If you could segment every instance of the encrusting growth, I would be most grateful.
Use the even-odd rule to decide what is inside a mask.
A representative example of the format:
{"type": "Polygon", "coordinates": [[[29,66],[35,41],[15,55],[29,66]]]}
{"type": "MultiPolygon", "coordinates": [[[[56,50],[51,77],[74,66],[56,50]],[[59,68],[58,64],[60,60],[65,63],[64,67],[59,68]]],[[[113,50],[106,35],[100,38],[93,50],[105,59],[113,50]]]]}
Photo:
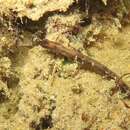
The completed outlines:
{"type": "Polygon", "coordinates": [[[80,68],[90,70],[88,71],[94,72],[101,75],[102,77],[103,75],[106,79],[111,80],[111,79],[115,80],[116,86],[117,87],[113,89],[119,90],[117,89],[121,90],[122,93],[127,93],[127,98],[129,98],[130,96],[130,89],[127,85],[121,78],[120,76],[119,76],[108,68],[102,64],[95,60],[89,57],[84,55],[78,51],[73,48],[67,48],[60,44],[56,42],[50,41],[46,39],[43,39],[40,43],[41,46],[48,49],[53,53],[57,55],[59,54],[60,55],[69,59],[70,60],[77,61],[79,63],[80,67],[80,68]]]}

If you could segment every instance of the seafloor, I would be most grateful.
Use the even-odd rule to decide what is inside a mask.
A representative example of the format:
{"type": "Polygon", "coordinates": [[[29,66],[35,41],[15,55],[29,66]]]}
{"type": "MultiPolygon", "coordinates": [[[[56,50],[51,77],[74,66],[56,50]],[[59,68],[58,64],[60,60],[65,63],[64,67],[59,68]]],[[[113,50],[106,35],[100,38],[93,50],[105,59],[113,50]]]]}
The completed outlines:
{"type": "MultiPolygon", "coordinates": [[[[77,63],[70,61],[63,57],[54,54],[39,45],[35,44],[39,35],[44,35],[45,38],[59,43],[67,47],[72,47],[78,50],[85,55],[87,55],[105,65],[120,76],[127,73],[130,73],[130,27],[129,22],[122,25],[118,19],[110,16],[110,14],[105,17],[105,13],[99,16],[98,13],[93,14],[92,22],[85,25],[79,24],[85,13],[81,13],[77,8],[66,13],[53,12],[53,14],[49,13],[47,17],[34,22],[28,19],[26,24],[23,18],[23,22],[20,26],[16,26],[17,21],[20,24],[17,20],[12,24],[13,18],[7,18],[9,14],[5,17],[1,17],[0,34],[0,130],[46,130],[44,129],[53,130],[130,130],[130,99],[124,99],[125,95],[119,91],[115,92],[112,96],[111,89],[115,87],[115,82],[112,80],[108,81],[103,77],[88,70],[84,70],[79,68],[77,63]]],[[[130,76],[128,75],[122,79],[128,84],[130,88],[130,76]]],[[[72,1],[70,0],[66,7],[67,8],[72,1]]],[[[41,16],[38,12],[38,16],[35,20],[41,16]]],[[[66,9],[62,8],[60,9],[66,11],[66,9]]],[[[33,18],[32,14],[29,18],[33,18]]]]}

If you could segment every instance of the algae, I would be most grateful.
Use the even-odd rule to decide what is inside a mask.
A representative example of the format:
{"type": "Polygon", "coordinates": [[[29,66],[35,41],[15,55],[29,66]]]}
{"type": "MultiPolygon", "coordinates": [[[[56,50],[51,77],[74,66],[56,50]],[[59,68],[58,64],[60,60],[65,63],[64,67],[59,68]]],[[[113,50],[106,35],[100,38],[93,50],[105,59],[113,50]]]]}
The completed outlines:
{"type": "MultiPolygon", "coordinates": [[[[78,64],[58,55],[51,54],[48,50],[39,45],[36,41],[40,42],[40,37],[60,43],[64,46],[74,48],[80,52],[93,58],[105,65],[120,76],[127,73],[130,73],[130,27],[129,23],[130,19],[130,8],[129,0],[86,0],[87,4],[79,5],[85,0],[50,0],[42,0],[38,1],[34,0],[0,0],[1,13],[0,14],[0,96],[0,130],[42,130],[46,129],[51,130],[130,130],[130,99],[125,99],[125,94],[118,91],[113,95],[111,95],[111,89],[115,87],[115,83],[113,80],[107,81],[102,76],[79,68],[78,64]]],[[[128,75],[122,79],[130,86],[130,76],[128,75]]]]}

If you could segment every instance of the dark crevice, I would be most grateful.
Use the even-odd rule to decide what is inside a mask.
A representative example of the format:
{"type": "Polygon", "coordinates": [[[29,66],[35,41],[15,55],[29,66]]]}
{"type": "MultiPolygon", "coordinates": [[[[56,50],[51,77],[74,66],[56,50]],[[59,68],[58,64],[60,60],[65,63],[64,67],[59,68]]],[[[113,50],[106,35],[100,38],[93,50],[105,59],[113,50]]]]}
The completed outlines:
{"type": "Polygon", "coordinates": [[[9,98],[6,96],[6,92],[4,90],[0,90],[0,103],[2,103],[9,98]]]}
{"type": "Polygon", "coordinates": [[[46,116],[40,119],[40,123],[38,124],[37,125],[35,121],[33,121],[31,122],[30,127],[35,129],[36,130],[42,130],[50,128],[54,127],[53,126],[53,124],[51,115],[46,115],[46,116]]]}

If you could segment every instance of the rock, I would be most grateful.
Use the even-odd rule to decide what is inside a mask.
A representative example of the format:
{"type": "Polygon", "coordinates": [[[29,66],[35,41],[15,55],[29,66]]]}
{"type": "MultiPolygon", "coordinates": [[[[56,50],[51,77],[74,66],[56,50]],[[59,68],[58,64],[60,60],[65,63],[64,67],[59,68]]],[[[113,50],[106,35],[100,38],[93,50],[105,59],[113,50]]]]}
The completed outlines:
{"type": "Polygon", "coordinates": [[[7,16],[11,9],[11,11],[16,12],[16,13],[19,17],[23,17],[25,16],[30,19],[35,21],[39,19],[41,17],[47,12],[56,11],[65,12],[67,10],[69,6],[73,4],[74,0],[1,0],[0,3],[1,13],[7,14],[7,16]]]}

